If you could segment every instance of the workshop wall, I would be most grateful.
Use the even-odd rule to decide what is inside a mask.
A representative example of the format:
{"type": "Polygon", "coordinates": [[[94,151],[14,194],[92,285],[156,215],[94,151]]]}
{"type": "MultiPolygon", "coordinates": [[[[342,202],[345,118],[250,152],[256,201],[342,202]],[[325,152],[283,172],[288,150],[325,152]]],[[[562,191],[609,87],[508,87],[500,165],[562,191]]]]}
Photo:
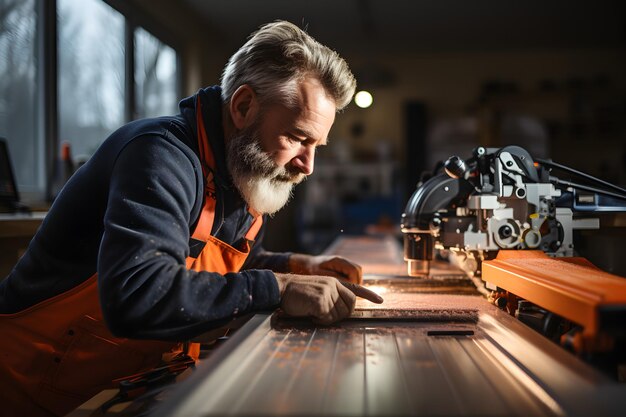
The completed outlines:
{"type": "MultiPolygon", "coordinates": [[[[428,110],[429,132],[441,122],[465,118],[474,118],[478,122],[484,122],[484,111],[488,106],[534,117],[543,123],[567,117],[573,96],[584,92],[594,94],[583,105],[608,106],[621,104],[621,113],[615,116],[623,124],[607,139],[612,146],[596,146],[600,138],[591,131],[585,136],[579,138],[575,146],[550,148],[547,156],[570,163],[583,163],[581,167],[600,175],[600,167],[590,165],[583,155],[593,146],[598,165],[605,161],[616,168],[612,180],[626,181],[626,173],[619,161],[620,153],[616,147],[623,151],[624,135],[624,104],[626,85],[626,55],[623,48],[586,49],[449,53],[384,57],[380,59],[398,75],[395,86],[371,90],[375,101],[371,108],[361,109],[352,105],[337,119],[332,137],[347,139],[356,153],[367,153],[376,148],[376,143],[382,140],[392,143],[394,156],[403,155],[405,136],[404,104],[411,101],[425,102],[428,110]],[[499,95],[499,102],[490,103],[483,90],[498,83],[514,90],[499,95]],[[362,133],[358,140],[353,139],[350,131],[355,122],[363,125],[362,133]]],[[[485,145],[498,145],[498,138],[493,138],[491,144],[476,127],[476,141],[485,145]]],[[[431,143],[431,150],[436,153],[437,147],[450,148],[453,143],[431,143]]],[[[432,157],[430,163],[437,162],[432,157]]]]}

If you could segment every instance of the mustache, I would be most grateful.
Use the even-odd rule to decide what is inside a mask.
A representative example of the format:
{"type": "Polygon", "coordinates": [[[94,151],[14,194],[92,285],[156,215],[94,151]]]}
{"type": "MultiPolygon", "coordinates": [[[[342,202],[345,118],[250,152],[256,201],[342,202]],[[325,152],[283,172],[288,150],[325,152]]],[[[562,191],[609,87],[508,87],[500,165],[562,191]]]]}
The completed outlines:
{"type": "Polygon", "coordinates": [[[228,157],[231,162],[231,169],[240,173],[245,173],[250,174],[256,177],[264,178],[276,183],[288,183],[297,184],[305,180],[307,176],[297,169],[289,165],[282,167],[277,165],[272,158],[270,153],[266,152],[261,148],[257,130],[252,127],[239,133],[232,137],[227,147],[228,157]]]}
{"type": "Polygon", "coordinates": [[[279,182],[287,182],[295,184],[298,184],[306,179],[307,177],[306,175],[292,168],[291,170],[285,167],[277,167],[280,172],[276,173],[272,179],[273,180],[279,182]]]}

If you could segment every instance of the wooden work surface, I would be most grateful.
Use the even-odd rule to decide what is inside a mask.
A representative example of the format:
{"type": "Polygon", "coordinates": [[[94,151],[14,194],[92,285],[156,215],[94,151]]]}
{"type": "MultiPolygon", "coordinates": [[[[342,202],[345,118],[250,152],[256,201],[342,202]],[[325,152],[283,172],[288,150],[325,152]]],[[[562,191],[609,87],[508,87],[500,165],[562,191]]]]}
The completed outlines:
{"type": "Polygon", "coordinates": [[[23,237],[32,238],[36,232],[45,216],[47,212],[35,212],[30,214],[24,214],[18,213],[14,214],[10,213],[0,213],[0,238],[19,238],[23,237]]]}
{"type": "Polygon", "coordinates": [[[5,278],[25,251],[30,241],[37,231],[42,221],[46,214],[45,212],[35,212],[31,214],[20,214],[0,213],[0,280],[5,278]]]}
{"type": "Polygon", "coordinates": [[[486,305],[485,301],[473,284],[462,271],[443,261],[432,261],[429,277],[411,277],[407,275],[407,269],[399,242],[393,236],[340,236],[324,253],[346,257],[362,266],[363,274],[363,285],[382,296],[385,301],[381,304],[375,304],[367,300],[358,298],[356,307],[355,316],[413,316],[415,311],[422,315],[429,314],[449,319],[457,312],[461,314],[469,314],[486,305]],[[374,309],[378,313],[363,313],[374,309]]]}
{"type": "MultiPolygon", "coordinates": [[[[324,253],[343,256],[361,265],[365,278],[373,276],[381,276],[416,279],[407,275],[407,265],[403,258],[403,251],[400,242],[394,237],[390,235],[372,236],[355,236],[343,235],[335,240],[324,253]]],[[[432,261],[430,277],[435,278],[447,275],[453,275],[459,277],[464,275],[462,271],[446,262],[440,261],[432,261]]]]}

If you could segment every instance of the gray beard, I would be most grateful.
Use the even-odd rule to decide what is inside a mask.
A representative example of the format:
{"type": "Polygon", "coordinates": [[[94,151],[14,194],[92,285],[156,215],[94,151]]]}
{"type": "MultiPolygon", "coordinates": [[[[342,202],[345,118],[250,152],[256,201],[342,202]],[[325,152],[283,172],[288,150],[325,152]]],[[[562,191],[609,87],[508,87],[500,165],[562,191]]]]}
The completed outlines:
{"type": "Polygon", "coordinates": [[[262,150],[258,134],[258,123],[256,122],[251,126],[239,132],[231,137],[226,146],[226,152],[227,166],[234,184],[250,208],[260,213],[273,215],[286,205],[291,198],[294,186],[304,180],[306,176],[300,172],[278,166],[272,159],[268,153],[262,150]]]}

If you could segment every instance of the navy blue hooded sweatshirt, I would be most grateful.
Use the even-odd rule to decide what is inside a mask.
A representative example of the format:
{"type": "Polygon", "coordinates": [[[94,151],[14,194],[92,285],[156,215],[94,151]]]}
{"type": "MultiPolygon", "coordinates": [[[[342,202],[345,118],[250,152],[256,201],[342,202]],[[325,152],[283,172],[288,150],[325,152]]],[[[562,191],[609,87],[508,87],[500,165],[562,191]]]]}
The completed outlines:
{"type": "Polygon", "coordinates": [[[71,178],[58,196],[25,253],[8,277],[0,283],[0,313],[15,313],[68,290],[85,281],[97,272],[101,306],[106,322],[113,334],[120,337],[165,340],[186,340],[222,323],[235,314],[276,307],[279,302],[279,291],[273,271],[285,273],[289,255],[266,252],[260,244],[265,228],[261,230],[250,255],[241,272],[222,275],[210,272],[194,272],[186,269],[185,260],[189,253],[189,240],[203,204],[204,181],[198,155],[195,111],[197,98],[201,96],[204,122],[216,161],[217,206],[212,235],[235,247],[239,245],[252,221],[245,203],[231,182],[225,164],[220,87],[209,87],[180,102],[180,115],[134,121],[115,131],[71,178]]]}

